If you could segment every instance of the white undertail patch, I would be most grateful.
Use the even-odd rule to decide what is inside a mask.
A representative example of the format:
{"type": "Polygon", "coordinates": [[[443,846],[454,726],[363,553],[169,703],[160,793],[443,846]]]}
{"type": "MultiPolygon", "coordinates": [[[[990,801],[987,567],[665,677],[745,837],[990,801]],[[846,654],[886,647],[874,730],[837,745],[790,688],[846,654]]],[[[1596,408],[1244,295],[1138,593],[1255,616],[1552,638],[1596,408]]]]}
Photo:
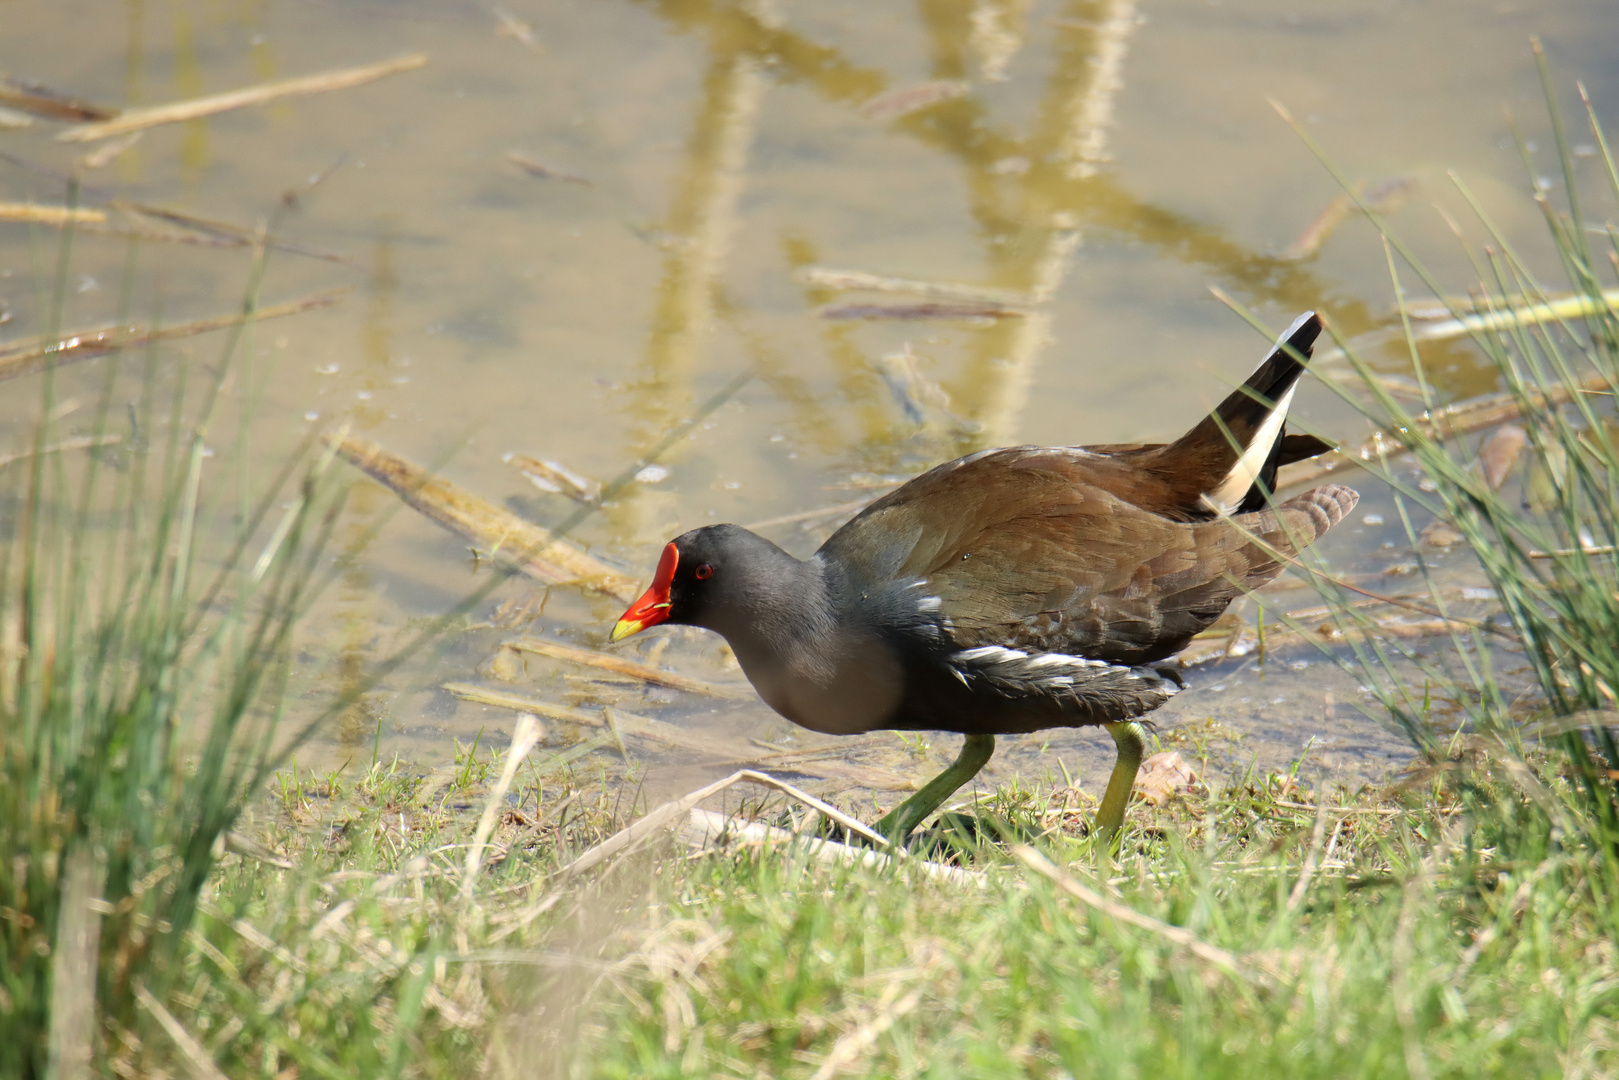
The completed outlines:
{"type": "Polygon", "coordinates": [[[1201,503],[1220,515],[1228,515],[1234,512],[1258,478],[1283,427],[1290,405],[1298,386],[1296,381],[1281,398],[1255,434],[1253,439],[1223,480],[1214,488],[1200,497],[1201,503]]]}

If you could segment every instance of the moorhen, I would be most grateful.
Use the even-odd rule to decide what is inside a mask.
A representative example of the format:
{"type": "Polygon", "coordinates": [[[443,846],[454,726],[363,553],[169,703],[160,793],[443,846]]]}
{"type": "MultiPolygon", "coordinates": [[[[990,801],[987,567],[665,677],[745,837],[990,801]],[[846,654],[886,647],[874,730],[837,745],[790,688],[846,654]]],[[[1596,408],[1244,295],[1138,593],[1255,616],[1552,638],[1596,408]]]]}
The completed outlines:
{"type": "Polygon", "coordinates": [[[1144,748],[1139,717],[1162,705],[1184,685],[1175,669],[1160,665],[1216,620],[1234,598],[1273,579],[1293,556],[1342,519],[1359,500],[1356,491],[1324,486],[1272,505],[1277,467],[1331,449],[1319,438],[1285,432],[1286,413],[1321,325],[1313,311],[1295,321],[1247,382],[1179,440],[1166,444],[1003,448],[977,452],[932,469],[869,505],[804,561],[736,524],[690,530],[665,546],[650,587],[613,627],[613,642],[662,622],[700,626],[722,634],[763,701],[789,720],[815,731],[845,735],[884,729],[953,731],[967,736],[957,761],[883,818],[875,828],[897,842],[980,770],[993,753],[994,735],[1101,724],[1113,735],[1119,753],[1096,818],[1099,833],[1111,839],[1120,828],[1144,748]]]}

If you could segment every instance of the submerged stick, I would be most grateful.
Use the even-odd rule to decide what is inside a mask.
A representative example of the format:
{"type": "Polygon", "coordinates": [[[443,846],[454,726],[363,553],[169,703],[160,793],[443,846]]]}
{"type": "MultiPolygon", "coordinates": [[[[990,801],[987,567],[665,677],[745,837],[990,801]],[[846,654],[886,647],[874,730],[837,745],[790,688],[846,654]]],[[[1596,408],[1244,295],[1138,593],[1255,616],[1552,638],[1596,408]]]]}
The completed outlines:
{"type": "Polygon", "coordinates": [[[46,119],[77,121],[103,121],[118,117],[118,109],[97,105],[30,82],[6,76],[0,78],[0,103],[46,119]]]}
{"type": "Polygon", "coordinates": [[[56,137],[62,142],[87,142],[165,124],[190,120],[289,97],[319,93],[361,85],[390,75],[423,67],[427,62],[427,55],[417,53],[370,65],[268,83],[210,96],[156,106],[128,110],[111,119],[69,128],[56,137]]]}
{"type": "Polygon", "coordinates": [[[635,597],[638,583],[564,539],[389,452],[377,444],[350,436],[332,435],[329,440],[342,457],[400,496],[408,505],[479,546],[486,554],[508,560],[523,573],[549,584],[577,584],[629,603],[635,597]]]}
{"type": "Polygon", "coordinates": [[[115,326],[83,331],[48,342],[32,339],[0,349],[0,381],[41,369],[49,362],[59,365],[105,354],[119,349],[133,348],[231,327],[246,321],[261,321],[333,306],[352,290],[342,288],[279,304],[259,307],[251,311],[201,319],[166,327],[115,326]]]}
{"type": "Polygon", "coordinates": [[[522,637],[503,642],[504,646],[512,649],[599,668],[685,692],[732,699],[747,697],[747,693],[737,688],[722,686],[611,655],[532,637],[522,637]]]}

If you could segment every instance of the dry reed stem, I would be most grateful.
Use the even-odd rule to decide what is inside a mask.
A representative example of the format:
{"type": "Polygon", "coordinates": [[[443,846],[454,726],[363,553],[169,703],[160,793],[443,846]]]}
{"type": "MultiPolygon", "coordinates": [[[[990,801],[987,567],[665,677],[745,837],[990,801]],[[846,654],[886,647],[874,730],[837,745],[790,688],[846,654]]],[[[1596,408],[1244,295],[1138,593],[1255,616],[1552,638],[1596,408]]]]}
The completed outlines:
{"type": "Polygon", "coordinates": [[[328,441],[342,457],[400,496],[408,505],[480,547],[488,555],[510,561],[518,570],[548,584],[575,584],[630,603],[638,593],[638,583],[564,539],[385,450],[379,444],[335,433],[328,441]]]}
{"type": "Polygon", "coordinates": [[[1325,804],[1318,804],[1312,831],[1310,847],[1298,877],[1290,893],[1286,903],[1286,911],[1290,914],[1295,913],[1302,904],[1315,871],[1323,849],[1327,816],[1327,808],[1325,804]]]}
{"type": "Polygon", "coordinates": [[[889,276],[862,271],[809,266],[795,272],[794,277],[802,284],[826,289],[848,291],[853,290],[911,294],[928,298],[949,299],[992,304],[1023,305],[1033,303],[1033,298],[1027,294],[1011,290],[963,283],[930,281],[889,276]]]}
{"type": "Polygon", "coordinates": [[[40,224],[56,227],[64,227],[70,224],[79,225],[103,224],[108,220],[105,211],[95,208],[11,202],[2,202],[0,206],[0,221],[40,224]]]}
{"type": "Polygon", "coordinates": [[[423,67],[429,58],[424,54],[413,54],[379,63],[263,84],[224,93],[157,106],[127,110],[112,119],[71,127],[56,137],[64,142],[86,142],[115,136],[160,125],[190,120],[294,96],[314,94],[357,86],[391,75],[423,67]]]}
{"type": "Polygon", "coordinates": [[[133,348],[231,327],[246,321],[260,321],[292,315],[335,305],[352,290],[342,288],[279,304],[258,307],[250,312],[211,317],[167,327],[145,328],[136,326],[106,327],[76,332],[47,343],[35,338],[0,348],[0,381],[42,369],[48,361],[60,365],[101,355],[120,349],[133,348]]]}
{"type": "Polygon", "coordinates": [[[471,898],[481,863],[484,848],[499,819],[503,801],[510,788],[519,766],[542,737],[543,730],[537,718],[531,712],[520,715],[500,776],[490,793],[467,854],[465,871],[459,892],[464,900],[471,898]]]}
{"type": "Polygon", "coordinates": [[[722,686],[611,655],[532,637],[521,637],[503,642],[504,647],[575,663],[587,665],[685,692],[729,699],[740,699],[752,696],[749,692],[737,687],[722,686]]]}
{"type": "MultiPolygon", "coordinates": [[[[1523,405],[1509,390],[1473,398],[1421,414],[1413,419],[1425,435],[1435,438],[1453,438],[1494,426],[1522,415],[1523,405]]],[[[1308,461],[1284,467],[1278,474],[1277,491],[1315,482],[1345,468],[1358,467],[1406,454],[1408,450],[1396,435],[1384,430],[1376,430],[1353,451],[1337,450],[1308,461]]],[[[1529,405],[1543,407],[1564,404],[1573,397],[1567,389],[1561,387],[1528,396],[1529,405]]],[[[1600,390],[1608,387],[1607,378],[1593,374],[1578,384],[1580,390],[1600,390]]]]}
{"type": "Polygon", "coordinates": [[[168,1011],[144,985],[136,984],[134,989],[137,1000],[160,1024],[180,1051],[193,1080],[228,1080],[200,1042],[168,1011]]]}
{"type": "Polygon", "coordinates": [[[1269,986],[1273,982],[1267,974],[1251,969],[1233,953],[1202,941],[1189,931],[1144,914],[1112,900],[1083,884],[1052,863],[1047,857],[1028,845],[1018,844],[1011,847],[1011,854],[1035,871],[1048,878],[1064,892],[1092,908],[1119,921],[1148,931],[1172,943],[1188,949],[1194,956],[1243,981],[1262,986],[1269,986]]]}

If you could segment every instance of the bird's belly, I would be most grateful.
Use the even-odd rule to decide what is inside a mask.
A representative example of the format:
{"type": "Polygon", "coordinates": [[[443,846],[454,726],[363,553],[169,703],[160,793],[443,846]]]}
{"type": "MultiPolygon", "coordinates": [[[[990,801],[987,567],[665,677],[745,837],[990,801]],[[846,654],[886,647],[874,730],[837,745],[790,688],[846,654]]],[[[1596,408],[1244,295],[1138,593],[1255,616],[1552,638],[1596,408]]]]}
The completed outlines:
{"type": "Polygon", "coordinates": [[[905,675],[896,657],[881,643],[865,643],[866,647],[849,647],[834,658],[811,662],[810,656],[752,656],[736,652],[744,672],[764,701],[778,713],[801,727],[828,734],[857,734],[889,727],[905,695],[905,675]]]}

